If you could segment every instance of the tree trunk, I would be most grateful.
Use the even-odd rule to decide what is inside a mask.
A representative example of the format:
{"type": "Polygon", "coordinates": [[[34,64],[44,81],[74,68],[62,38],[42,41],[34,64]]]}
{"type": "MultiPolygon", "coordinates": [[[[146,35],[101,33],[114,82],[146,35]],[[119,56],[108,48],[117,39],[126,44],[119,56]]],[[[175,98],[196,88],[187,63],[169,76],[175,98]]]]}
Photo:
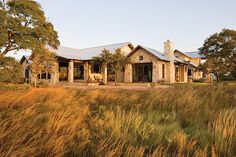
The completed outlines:
{"type": "Polygon", "coordinates": [[[35,76],[34,74],[32,77],[32,83],[33,87],[37,87],[37,75],[35,76]]]}

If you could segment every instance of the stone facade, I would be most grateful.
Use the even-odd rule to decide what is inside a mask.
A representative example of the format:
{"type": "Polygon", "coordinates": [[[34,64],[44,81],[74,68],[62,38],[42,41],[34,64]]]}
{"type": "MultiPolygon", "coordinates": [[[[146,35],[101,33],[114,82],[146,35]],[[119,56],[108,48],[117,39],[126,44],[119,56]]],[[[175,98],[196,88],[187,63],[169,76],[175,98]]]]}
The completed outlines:
{"type": "Polygon", "coordinates": [[[74,64],[73,60],[71,60],[69,61],[68,74],[68,81],[69,83],[73,83],[74,81],[73,82],[74,78],[74,71],[73,73],[74,69],[74,64]]]}
{"type": "MultiPolygon", "coordinates": [[[[185,82],[189,81],[188,74],[189,66],[188,62],[195,63],[193,64],[199,65],[202,59],[198,58],[192,58],[180,52],[174,50],[174,44],[168,39],[164,44],[164,53],[155,50],[147,47],[137,46],[134,50],[130,45],[126,45],[120,48],[122,53],[126,55],[130,58],[131,63],[127,65],[123,71],[118,71],[116,77],[118,82],[151,82],[158,83],[162,82],[166,83],[185,82]]],[[[83,60],[71,58],[57,57],[57,63],[56,61],[55,71],[51,74],[51,78],[50,83],[55,84],[60,81],[65,81],[70,83],[79,82],[102,82],[106,84],[111,75],[113,77],[114,74],[109,74],[106,66],[100,68],[99,72],[93,70],[94,63],[92,59],[88,60],[83,60]],[[60,79],[62,75],[64,78],[60,79]]],[[[192,78],[197,79],[202,78],[202,72],[197,71],[193,68],[192,78]]],[[[24,62],[22,64],[25,70],[26,66],[24,62]]]]}
{"type": "Polygon", "coordinates": [[[162,61],[152,54],[146,50],[141,48],[137,50],[130,56],[129,55],[132,64],[127,65],[125,69],[125,76],[124,81],[127,82],[133,82],[133,64],[137,64],[152,63],[152,82],[169,82],[169,77],[170,73],[169,71],[170,63],[166,61],[162,61]],[[162,75],[163,69],[162,71],[162,67],[163,63],[165,66],[164,75],[162,75]],[[139,56],[140,58],[141,55],[143,59],[141,60],[140,60],[139,56]],[[161,77],[164,76],[164,78],[161,77]]]}
{"type": "Polygon", "coordinates": [[[134,65],[140,64],[151,64],[152,66],[152,80],[151,82],[157,83],[161,82],[168,83],[183,82],[187,82],[187,65],[182,63],[175,63],[174,58],[174,53],[173,44],[169,41],[168,41],[164,43],[165,54],[162,54],[168,56],[168,60],[164,60],[153,54],[146,49],[141,46],[138,49],[134,50],[130,56],[131,64],[127,65],[125,69],[125,82],[132,82],[134,81],[133,77],[134,69],[134,65]],[[179,69],[176,72],[175,69],[179,69]],[[140,61],[140,57],[142,58],[140,61]]]}
{"type": "Polygon", "coordinates": [[[176,57],[184,59],[186,61],[194,64],[194,67],[192,64],[192,67],[190,63],[189,68],[186,69],[186,71],[191,70],[191,75],[188,76],[188,73],[187,76],[188,77],[190,78],[188,79],[197,80],[203,77],[203,72],[198,69],[197,66],[199,66],[201,63],[201,58],[193,58],[184,54],[181,52],[177,50],[174,53],[174,54],[176,57]]]}
{"type": "Polygon", "coordinates": [[[164,41],[164,52],[167,57],[168,55],[169,60],[170,58],[169,69],[169,83],[174,83],[175,81],[175,73],[174,58],[174,47],[173,43],[169,40],[168,39],[165,43],[164,41]]]}

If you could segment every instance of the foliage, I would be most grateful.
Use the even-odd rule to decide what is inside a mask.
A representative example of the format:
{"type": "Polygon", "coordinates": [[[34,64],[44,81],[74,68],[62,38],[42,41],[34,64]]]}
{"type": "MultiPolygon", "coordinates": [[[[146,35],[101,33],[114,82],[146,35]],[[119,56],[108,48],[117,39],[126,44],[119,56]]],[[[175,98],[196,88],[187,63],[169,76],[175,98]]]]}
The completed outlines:
{"type": "Polygon", "coordinates": [[[130,62],[128,57],[122,53],[121,49],[119,49],[115,50],[115,53],[112,53],[105,49],[104,49],[100,55],[95,57],[93,57],[93,59],[95,62],[99,62],[102,65],[108,68],[108,71],[111,73],[115,72],[115,83],[117,79],[117,72],[119,71],[123,71],[123,70],[128,63],[130,62]]]}
{"type": "Polygon", "coordinates": [[[92,57],[94,58],[92,59],[96,62],[100,62],[98,63],[109,66],[112,64],[113,54],[109,51],[105,49],[104,49],[100,55],[99,53],[99,56],[92,57]]]}
{"type": "Polygon", "coordinates": [[[202,54],[206,56],[207,60],[204,64],[205,66],[219,78],[219,75],[228,71],[230,71],[236,67],[236,32],[235,30],[223,29],[220,33],[216,33],[212,35],[208,38],[205,41],[203,45],[200,49],[201,53],[202,54]]]}
{"type": "Polygon", "coordinates": [[[34,51],[39,45],[48,45],[56,49],[60,43],[59,42],[57,33],[54,29],[52,23],[48,21],[45,17],[44,13],[39,3],[35,1],[31,0],[14,0],[8,1],[0,0],[0,37],[1,35],[0,42],[0,54],[4,55],[8,53],[9,51],[22,49],[26,50],[26,49],[34,51]]]}
{"type": "Polygon", "coordinates": [[[232,69],[231,73],[235,80],[236,80],[236,67],[233,69],[232,69]]]}
{"type": "Polygon", "coordinates": [[[125,67],[130,61],[128,57],[122,53],[124,52],[121,51],[121,49],[117,49],[113,55],[112,62],[112,67],[114,70],[115,71],[122,71],[125,67]]]}
{"type": "Polygon", "coordinates": [[[26,91],[30,89],[32,87],[28,84],[22,84],[8,83],[4,83],[0,82],[0,90],[5,91],[26,91]]]}
{"type": "Polygon", "coordinates": [[[37,83],[37,78],[38,74],[43,73],[47,73],[53,74],[55,71],[55,56],[54,52],[50,51],[49,49],[42,45],[42,46],[37,49],[33,52],[31,56],[32,62],[32,64],[30,66],[31,71],[34,85],[35,87],[37,83]]]}
{"type": "Polygon", "coordinates": [[[236,98],[236,92],[235,87],[211,86],[179,86],[166,89],[152,90],[148,91],[106,90],[78,90],[55,88],[33,89],[26,91],[0,91],[0,156],[99,156],[118,156],[141,157],[145,156],[149,157],[160,156],[193,156],[197,157],[220,156],[235,156],[236,152],[235,146],[236,138],[236,122],[235,118],[236,110],[235,106],[236,98]]]}
{"type": "Polygon", "coordinates": [[[22,82],[22,68],[19,62],[14,59],[15,58],[9,57],[0,57],[0,82],[4,82],[15,83],[22,82]]]}

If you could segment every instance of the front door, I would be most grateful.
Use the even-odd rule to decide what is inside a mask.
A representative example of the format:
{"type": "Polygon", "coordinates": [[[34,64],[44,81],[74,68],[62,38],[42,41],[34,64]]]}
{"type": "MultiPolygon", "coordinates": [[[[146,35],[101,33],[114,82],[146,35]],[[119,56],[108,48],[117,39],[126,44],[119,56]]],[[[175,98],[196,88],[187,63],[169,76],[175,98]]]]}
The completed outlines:
{"type": "Polygon", "coordinates": [[[152,63],[137,63],[139,64],[134,64],[133,67],[133,82],[152,82],[152,63]]]}

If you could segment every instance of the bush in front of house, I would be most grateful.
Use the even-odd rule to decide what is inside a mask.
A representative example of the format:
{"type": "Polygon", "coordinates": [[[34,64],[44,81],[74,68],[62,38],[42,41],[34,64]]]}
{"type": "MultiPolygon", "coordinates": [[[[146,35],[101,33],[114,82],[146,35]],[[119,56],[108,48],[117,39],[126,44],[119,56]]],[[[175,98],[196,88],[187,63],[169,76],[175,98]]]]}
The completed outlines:
{"type": "Polygon", "coordinates": [[[0,82],[13,83],[18,83],[22,82],[22,67],[19,62],[12,57],[0,57],[0,82]]]}

